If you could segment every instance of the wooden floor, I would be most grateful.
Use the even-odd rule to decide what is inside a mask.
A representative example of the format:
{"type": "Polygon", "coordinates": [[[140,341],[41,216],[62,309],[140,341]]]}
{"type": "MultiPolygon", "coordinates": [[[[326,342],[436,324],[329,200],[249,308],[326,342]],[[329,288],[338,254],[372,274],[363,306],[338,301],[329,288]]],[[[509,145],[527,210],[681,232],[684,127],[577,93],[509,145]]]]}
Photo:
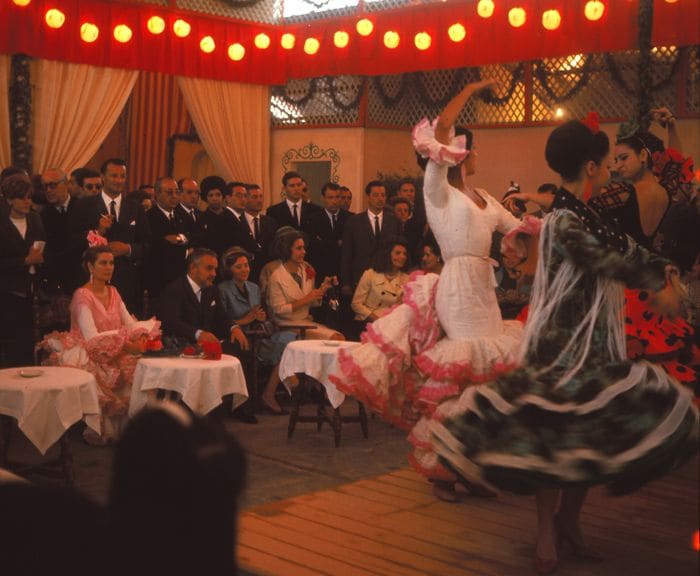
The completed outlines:
{"type": "MultiPolygon", "coordinates": [[[[428,482],[407,469],[369,479],[251,509],[240,516],[238,559],[241,569],[252,574],[294,576],[329,575],[338,576],[371,575],[401,576],[440,575],[517,576],[534,574],[531,564],[534,541],[534,498],[505,494],[490,500],[463,496],[458,504],[443,503],[433,498],[428,482]]],[[[602,489],[591,490],[581,518],[589,544],[606,557],[602,563],[581,563],[564,550],[557,575],[586,576],[696,576],[698,572],[698,553],[692,550],[692,535],[698,528],[698,462],[697,458],[678,471],[632,495],[620,498],[608,496],[602,489]]]]}

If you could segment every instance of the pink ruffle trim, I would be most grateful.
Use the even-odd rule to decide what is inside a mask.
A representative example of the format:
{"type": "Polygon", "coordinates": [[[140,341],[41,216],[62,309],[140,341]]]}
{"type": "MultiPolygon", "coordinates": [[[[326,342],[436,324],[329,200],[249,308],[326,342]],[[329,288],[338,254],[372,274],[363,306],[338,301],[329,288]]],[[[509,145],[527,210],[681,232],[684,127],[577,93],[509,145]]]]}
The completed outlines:
{"type": "Polygon", "coordinates": [[[438,279],[434,280],[429,286],[425,286],[429,281],[424,272],[417,271],[411,274],[409,282],[404,287],[403,303],[407,304],[413,311],[414,317],[409,329],[409,341],[411,349],[419,353],[434,346],[442,332],[435,308],[435,301],[438,279]],[[420,302],[419,298],[427,291],[426,302],[420,302]]]}
{"type": "Polygon", "coordinates": [[[478,373],[473,370],[470,361],[458,362],[447,364],[438,364],[425,354],[414,357],[414,362],[423,373],[428,374],[434,380],[454,382],[460,385],[460,382],[464,382],[464,388],[467,385],[481,383],[492,380],[501,374],[514,369],[518,365],[515,363],[494,363],[488,372],[478,373]]]}
{"type": "Polygon", "coordinates": [[[412,135],[412,139],[414,147],[419,154],[425,158],[429,158],[438,165],[444,165],[453,166],[458,164],[464,160],[469,154],[469,150],[466,149],[466,137],[462,135],[455,137],[453,128],[450,133],[451,139],[450,144],[446,145],[440,142],[435,139],[435,128],[437,119],[431,123],[425,117],[413,128],[412,135]]]}

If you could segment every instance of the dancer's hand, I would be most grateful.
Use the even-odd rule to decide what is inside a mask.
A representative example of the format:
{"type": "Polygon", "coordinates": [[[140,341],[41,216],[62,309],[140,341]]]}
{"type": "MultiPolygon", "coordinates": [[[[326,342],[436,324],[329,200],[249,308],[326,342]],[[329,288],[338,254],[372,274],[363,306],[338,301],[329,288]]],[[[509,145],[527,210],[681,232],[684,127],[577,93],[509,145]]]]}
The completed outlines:
{"type": "Polygon", "coordinates": [[[688,297],[688,293],[686,287],[681,283],[679,269],[672,265],[668,265],[665,269],[666,285],[664,288],[653,294],[650,304],[653,309],[658,313],[673,318],[685,315],[685,304],[688,297]]]}
{"type": "Polygon", "coordinates": [[[651,120],[658,123],[662,128],[666,128],[673,125],[675,122],[675,117],[671,111],[666,107],[658,107],[650,110],[651,120]]]}

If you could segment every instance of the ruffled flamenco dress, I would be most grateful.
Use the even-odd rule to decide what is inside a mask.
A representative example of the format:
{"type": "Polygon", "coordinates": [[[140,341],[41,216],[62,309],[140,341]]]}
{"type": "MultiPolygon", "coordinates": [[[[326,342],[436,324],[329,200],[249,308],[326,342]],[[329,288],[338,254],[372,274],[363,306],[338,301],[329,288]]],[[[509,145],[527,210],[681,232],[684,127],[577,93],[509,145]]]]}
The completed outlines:
{"type": "Polygon", "coordinates": [[[456,396],[469,385],[490,380],[497,374],[514,366],[522,332],[522,324],[517,321],[502,321],[496,296],[493,263],[489,257],[492,235],[495,230],[507,234],[523,224],[484,190],[474,190],[484,201],[486,207],[480,207],[461,191],[448,184],[447,168],[462,161],[468,153],[463,137],[454,138],[449,146],[442,145],[434,139],[434,128],[425,119],[413,131],[413,141],[418,152],[430,159],[426,168],[424,184],[425,203],[428,222],[440,246],[445,265],[440,275],[415,273],[404,287],[403,301],[384,316],[368,325],[361,337],[362,345],[339,352],[339,371],[331,378],[340,390],[355,397],[387,421],[407,431],[414,448],[409,460],[418,471],[432,479],[454,481],[456,476],[439,465],[430,445],[427,424],[429,417],[444,398],[456,396]]]}
{"type": "Polygon", "coordinates": [[[554,211],[545,218],[539,242],[539,257],[521,353],[521,367],[485,384],[467,388],[457,400],[448,400],[443,408],[449,417],[429,422],[433,445],[442,462],[466,480],[519,493],[531,493],[542,487],[566,487],[606,484],[613,493],[626,493],[661,475],[697,451],[698,413],[690,393],[660,366],[644,360],[630,361],[627,357],[623,318],[624,296],[621,280],[636,288],[659,289],[664,285],[664,267],[669,261],[653,255],[606,226],[593,211],[562,188],[555,195],[554,211]]]}

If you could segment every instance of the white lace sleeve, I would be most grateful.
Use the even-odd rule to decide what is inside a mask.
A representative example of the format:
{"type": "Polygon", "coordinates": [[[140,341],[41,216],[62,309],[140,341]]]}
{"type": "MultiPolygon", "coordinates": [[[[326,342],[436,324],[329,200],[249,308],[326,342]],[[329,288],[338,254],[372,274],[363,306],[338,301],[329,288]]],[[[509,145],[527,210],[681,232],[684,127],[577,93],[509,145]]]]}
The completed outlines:
{"type": "Polygon", "coordinates": [[[91,312],[87,306],[80,306],[77,312],[77,322],[81,333],[85,341],[88,341],[99,333],[97,329],[91,312]]]}

